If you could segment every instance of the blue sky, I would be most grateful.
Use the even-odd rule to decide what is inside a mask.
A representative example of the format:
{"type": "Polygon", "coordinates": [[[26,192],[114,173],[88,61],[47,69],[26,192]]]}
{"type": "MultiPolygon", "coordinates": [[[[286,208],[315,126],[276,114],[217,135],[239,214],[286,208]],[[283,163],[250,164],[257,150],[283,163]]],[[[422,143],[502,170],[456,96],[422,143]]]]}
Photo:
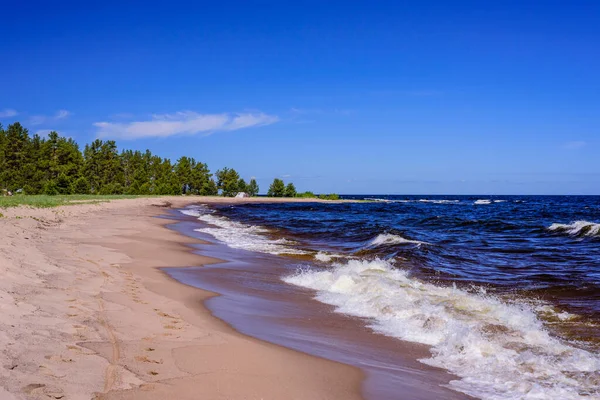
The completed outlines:
{"type": "Polygon", "coordinates": [[[414,194],[600,194],[600,1],[483,1],[326,1],[110,2],[93,5],[82,2],[14,2],[1,5],[3,17],[0,26],[0,123],[22,122],[33,133],[54,129],[82,144],[97,138],[115,139],[120,147],[146,150],[174,159],[184,154],[206,162],[212,170],[227,166],[238,169],[245,178],[257,177],[263,192],[275,176],[294,182],[298,189],[318,192],[414,194]]]}

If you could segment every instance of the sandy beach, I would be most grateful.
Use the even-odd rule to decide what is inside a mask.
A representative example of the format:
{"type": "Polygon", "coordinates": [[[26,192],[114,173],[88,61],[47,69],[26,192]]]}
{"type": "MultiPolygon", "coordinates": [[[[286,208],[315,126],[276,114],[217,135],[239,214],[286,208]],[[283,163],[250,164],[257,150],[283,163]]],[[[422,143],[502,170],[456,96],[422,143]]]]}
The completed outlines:
{"type": "Polygon", "coordinates": [[[196,266],[218,261],[191,253],[185,244],[195,241],[163,227],[169,220],[153,218],[163,213],[166,205],[177,207],[200,201],[232,201],[198,198],[171,197],[163,198],[118,200],[105,203],[73,205],[49,209],[18,208],[2,209],[0,252],[0,339],[1,354],[0,399],[252,399],[359,399],[363,374],[356,368],[311,356],[241,335],[209,313],[202,304],[212,293],[180,284],[157,268],[196,266]]]}

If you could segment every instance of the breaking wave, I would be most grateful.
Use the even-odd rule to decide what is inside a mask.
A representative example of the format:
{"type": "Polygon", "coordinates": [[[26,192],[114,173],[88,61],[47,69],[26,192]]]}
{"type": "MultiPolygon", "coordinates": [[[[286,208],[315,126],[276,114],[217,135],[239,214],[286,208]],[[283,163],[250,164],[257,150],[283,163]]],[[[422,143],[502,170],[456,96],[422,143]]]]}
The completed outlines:
{"type": "Polygon", "coordinates": [[[233,221],[227,218],[211,214],[209,209],[205,208],[190,208],[181,210],[183,214],[197,217],[197,219],[211,225],[202,228],[194,229],[196,231],[208,234],[231,247],[246,250],[274,254],[306,254],[305,251],[290,247],[295,243],[284,238],[272,239],[268,236],[269,230],[263,227],[247,225],[239,222],[233,221]]]}
{"type": "Polygon", "coordinates": [[[492,201],[488,199],[479,199],[474,202],[475,205],[487,205],[492,203],[492,201]]]}
{"type": "Polygon", "coordinates": [[[406,271],[394,268],[391,263],[377,259],[372,261],[351,260],[344,264],[334,264],[330,270],[303,269],[283,279],[287,283],[315,290],[317,300],[336,307],[336,312],[369,319],[369,327],[380,334],[431,346],[431,358],[420,360],[426,364],[446,369],[461,378],[450,382],[450,387],[470,395],[487,399],[577,399],[583,396],[600,396],[600,360],[599,356],[573,346],[550,335],[531,307],[525,304],[509,304],[485,293],[482,288],[479,293],[472,293],[452,287],[442,287],[411,278],[406,271]]]}
{"type": "Polygon", "coordinates": [[[347,258],[349,257],[345,255],[328,253],[322,251],[318,251],[314,256],[314,257],[317,261],[324,262],[330,262],[334,259],[347,258]]]}
{"type": "Polygon", "coordinates": [[[415,244],[420,245],[425,244],[429,244],[429,243],[416,240],[407,239],[401,236],[387,233],[383,234],[380,234],[373,239],[369,242],[368,247],[375,247],[384,245],[403,244],[415,244]]]}
{"type": "Polygon", "coordinates": [[[600,237],[600,224],[586,221],[576,221],[568,224],[553,223],[548,229],[552,231],[561,232],[566,233],[573,236],[580,236],[600,237]]]}
{"type": "Polygon", "coordinates": [[[460,200],[436,200],[424,199],[420,199],[419,202],[424,203],[443,204],[455,204],[460,202],[460,200]]]}

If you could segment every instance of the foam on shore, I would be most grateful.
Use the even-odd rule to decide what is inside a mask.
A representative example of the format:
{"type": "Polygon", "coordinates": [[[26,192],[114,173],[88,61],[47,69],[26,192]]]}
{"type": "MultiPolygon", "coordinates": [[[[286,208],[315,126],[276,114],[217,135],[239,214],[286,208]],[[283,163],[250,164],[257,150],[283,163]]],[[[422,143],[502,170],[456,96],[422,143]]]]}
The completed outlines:
{"type": "Polygon", "coordinates": [[[284,254],[308,254],[304,251],[290,247],[295,243],[284,238],[276,239],[272,239],[268,236],[269,230],[263,227],[247,225],[239,222],[233,221],[225,217],[214,215],[210,209],[199,207],[180,210],[183,214],[193,216],[209,225],[202,228],[194,229],[196,231],[208,234],[231,247],[246,250],[273,254],[277,255],[284,254]]]}
{"type": "Polygon", "coordinates": [[[336,312],[368,319],[368,326],[376,332],[401,339],[431,345],[431,358],[420,360],[426,364],[446,369],[461,378],[450,383],[452,388],[470,395],[486,399],[578,399],[584,396],[600,396],[600,357],[555,338],[547,332],[531,306],[524,304],[509,304],[484,292],[472,293],[452,287],[442,287],[411,278],[407,272],[393,267],[389,262],[377,259],[372,261],[351,260],[344,264],[334,264],[330,270],[304,269],[283,279],[287,283],[315,290],[317,300],[336,307],[336,312]]]}

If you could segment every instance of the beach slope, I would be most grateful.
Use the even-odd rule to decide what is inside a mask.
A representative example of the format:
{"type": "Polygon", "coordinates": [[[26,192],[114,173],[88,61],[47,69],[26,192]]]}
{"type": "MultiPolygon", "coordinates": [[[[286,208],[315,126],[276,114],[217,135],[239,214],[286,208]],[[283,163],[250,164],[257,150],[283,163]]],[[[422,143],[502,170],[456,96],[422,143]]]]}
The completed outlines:
{"type": "Polygon", "coordinates": [[[171,279],[157,268],[195,266],[217,261],[191,253],[186,244],[194,241],[163,227],[170,221],[154,217],[164,213],[164,206],[180,207],[199,200],[193,198],[174,197],[157,199],[126,199],[97,204],[73,205],[49,209],[13,208],[0,210],[4,216],[0,220],[0,362],[0,398],[5,399],[201,399],[359,399],[362,373],[355,368],[307,355],[241,335],[210,314],[202,305],[202,301],[215,294],[183,285],[171,279]]]}

